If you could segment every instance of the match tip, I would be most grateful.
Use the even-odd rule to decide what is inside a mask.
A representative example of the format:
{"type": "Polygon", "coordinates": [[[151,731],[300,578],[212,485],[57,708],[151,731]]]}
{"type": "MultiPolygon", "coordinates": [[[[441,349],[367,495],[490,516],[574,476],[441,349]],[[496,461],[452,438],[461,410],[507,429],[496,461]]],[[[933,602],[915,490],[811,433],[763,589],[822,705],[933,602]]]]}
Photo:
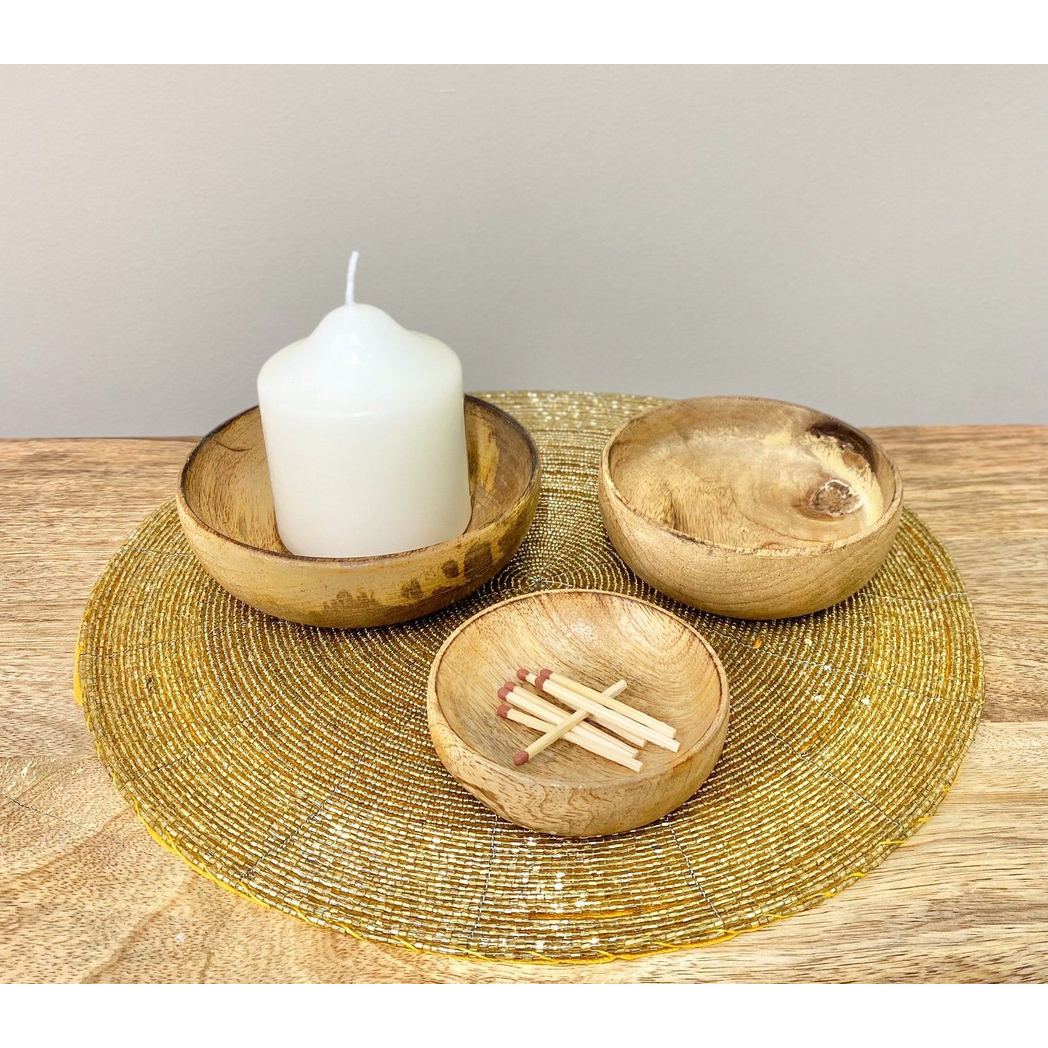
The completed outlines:
{"type": "Polygon", "coordinates": [[[552,670],[548,668],[541,668],[539,672],[539,676],[548,677],[552,675],[552,670]]]}
{"type": "Polygon", "coordinates": [[[520,766],[528,762],[529,758],[529,754],[526,751],[522,750],[516,753],[514,757],[514,762],[515,766],[520,766]]]}
{"type": "Polygon", "coordinates": [[[505,701],[508,697],[510,693],[510,689],[503,687],[498,690],[498,696],[501,700],[505,701]]]}
{"type": "Polygon", "coordinates": [[[528,673],[527,669],[521,668],[516,669],[516,675],[519,680],[525,682],[527,681],[528,673]]]}
{"type": "Polygon", "coordinates": [[[503,718],[507,718],[510,710],[510,707],[504,703],[498,707],[496,711],[498,716],[503,718]]]}
{"type": "Polygon", "coordinates": [[[517,681],[508,680],[504,683],[504,687],[511,692],[517,687],[517,681]]]}

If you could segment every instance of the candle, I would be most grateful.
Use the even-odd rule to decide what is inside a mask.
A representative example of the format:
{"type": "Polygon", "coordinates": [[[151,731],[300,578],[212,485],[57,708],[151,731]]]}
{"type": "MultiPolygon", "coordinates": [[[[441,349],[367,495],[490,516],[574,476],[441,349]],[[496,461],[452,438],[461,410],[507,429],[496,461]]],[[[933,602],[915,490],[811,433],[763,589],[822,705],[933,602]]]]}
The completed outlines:
{"type": "Polygon", "coordinates": [[[265,363],[258,377],[258,395],[278,531],[289,552],[311,557],[364,557],[416,549],[457,536],[467,528],[471,513],[461,364],[453,350],[433,337],[406,330],[379,308],[354,302],[354,284],[357,256],[354,251],[350,261],[345,304],[327,314],[311,335],[280,350],[265,363]]]}

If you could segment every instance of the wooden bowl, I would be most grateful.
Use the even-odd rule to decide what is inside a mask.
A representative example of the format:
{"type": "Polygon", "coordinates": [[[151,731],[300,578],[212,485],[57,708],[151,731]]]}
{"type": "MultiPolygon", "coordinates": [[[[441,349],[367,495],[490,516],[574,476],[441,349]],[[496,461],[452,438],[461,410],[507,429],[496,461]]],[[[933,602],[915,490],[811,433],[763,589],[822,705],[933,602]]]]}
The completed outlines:
{"type": "Polygon", "coordinates": [[[751,619],[792,617],[824,609],[852,595],[873,577],[888,553],[901,517],[903,488],[897,469],[881,448],[864,433],[819,411],[779,401],[740,397],[708,397],[667,403],[627,422],[613,435],[603,452],[598,495],[608,535],[625,562],[636,574],[667,595],[697,608],[723,615],[751,619]]]}
{"type": "Polygon", "coordinates": [[[708,777],[721,751],[728,724],[729,699],[726,677],[718,657],[700,633],[671,613],[638,599],[613,593],[584,590],[556,590],[532,593],[488,607],[454,631],[434,658],[429,677],[427,705],[430,732],[438,754],[451,775],[494,812],[521,826],[563,836],[593,836],[621,832],[657,820],[687,800],[708,777]],[[676,727],[680,750],[676,753],[649,744],[639,751],[644,770],[636,773],[560,739],[521,767],[514,766],[514,755],[538,737],[535,731],[496,716],[497,691],[519,666],[537,671],[544,666],[589,686],[603,688],[624,677],[630,683],[621,700],[676,727]]]}
{"type": "Polygon", "coordinates": [[[187,459],[179,478],[177,510],[187,539],[204,569],[232,595],[267,614],[305,624],[329,627],[369,627],[401,622],[429,614],[473,592],[501,570],[520,546],[532,521],[540,490],[540,459],[530,435],[515,419],[497,407],[473,397],[466,397],[465,414],[473,508],[472,518],[464,535],[434,545],[392,555],[357,558],[312,558],[293,555],[284,548],[277,531],[259,411],[254,407],[226,422],[205,437],[187,459]]]}

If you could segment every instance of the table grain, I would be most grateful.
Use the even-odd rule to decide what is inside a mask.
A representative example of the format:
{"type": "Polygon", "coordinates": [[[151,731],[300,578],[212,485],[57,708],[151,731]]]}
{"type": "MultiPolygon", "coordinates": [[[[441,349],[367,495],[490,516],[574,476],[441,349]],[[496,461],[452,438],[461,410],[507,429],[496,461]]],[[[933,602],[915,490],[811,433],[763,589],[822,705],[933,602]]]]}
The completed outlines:
{"type": "Polygon", "coordinates": [[[192,439],[45,439],[0,442],[0,982],[564,981],[1043,981],[1048,978],[1048,442],[1048,426],[871,428],[903,471],[907,504],[922,515],[952,555],[971,594],[984,648],[987,686],[983,721],[955,785],[932,820],[866,878],[817,908],[730,942],[627,962],[567,967],[469,961],[371,944],[257,906],[205,880],[155,843],[131,813],[100,766],[70,686],[78,622],[92,584],[129,531],[171,493],[192,439]]]}

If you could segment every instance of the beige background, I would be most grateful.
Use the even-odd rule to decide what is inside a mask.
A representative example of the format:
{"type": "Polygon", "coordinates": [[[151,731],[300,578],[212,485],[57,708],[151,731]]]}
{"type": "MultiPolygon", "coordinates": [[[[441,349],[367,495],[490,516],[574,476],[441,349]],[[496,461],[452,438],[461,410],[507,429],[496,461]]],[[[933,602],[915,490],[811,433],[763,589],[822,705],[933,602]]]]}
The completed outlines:
{"type": "Polygon", "coordinates": [[[471,388],[583,388],[669,395],[740,392],[805,401],[862,424],[1048,420],[1048,71],[1043,67],[160,67],[0,68],[0,435],[187,434],[203,431],[255,400],[254,377],[267,355],[308,331],[341,297],[347,253],[362,250],[358,296],[458,349],[471,388]]]}

